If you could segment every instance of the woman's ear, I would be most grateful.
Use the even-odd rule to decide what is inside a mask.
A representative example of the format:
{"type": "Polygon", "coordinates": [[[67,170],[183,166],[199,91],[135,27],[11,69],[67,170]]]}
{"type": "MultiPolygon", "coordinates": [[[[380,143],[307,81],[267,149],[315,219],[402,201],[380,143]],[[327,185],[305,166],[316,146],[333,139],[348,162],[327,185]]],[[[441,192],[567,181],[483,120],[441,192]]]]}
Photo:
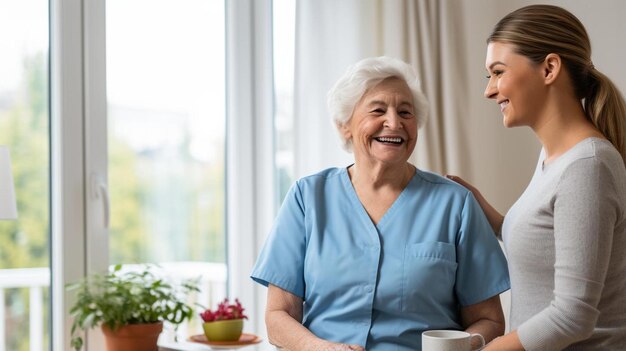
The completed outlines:
{"type": "Polygon", "coordinates": [[[543,63],[544,67],[544,80],[546,84],[552,84],[558,77],[562,68],[562,60],[558,54],[551,53],[546,56],[543,63]]]}
{"type": "Polygon", "coordinates": [[[335,124],[339,132],[345,141],[346,140],[350,140],[352,137],[351,131],[349,127],[349,122],[339,123],[341,122],[335,121],[335,124]]]}

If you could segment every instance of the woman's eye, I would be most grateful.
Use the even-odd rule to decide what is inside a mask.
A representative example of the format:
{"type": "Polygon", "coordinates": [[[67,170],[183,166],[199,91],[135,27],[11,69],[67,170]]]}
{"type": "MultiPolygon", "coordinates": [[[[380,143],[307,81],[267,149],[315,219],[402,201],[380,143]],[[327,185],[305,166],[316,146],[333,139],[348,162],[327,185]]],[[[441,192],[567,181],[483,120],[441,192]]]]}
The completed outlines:
{"type": "Polygon", "coordinates": [[[503,71],[500,70],[496,70],[492,72],[492,74],[486,76],[487,79],[491,79],[493,75],[497,77],[501,75],[502,75],[503,71]]]}
{"type": "Polygon", "coordinates": [[[385,110],[378,108],[379,109],[375,109],[371,112],[379,114],[384,114],[385,112],[385,110]]]}

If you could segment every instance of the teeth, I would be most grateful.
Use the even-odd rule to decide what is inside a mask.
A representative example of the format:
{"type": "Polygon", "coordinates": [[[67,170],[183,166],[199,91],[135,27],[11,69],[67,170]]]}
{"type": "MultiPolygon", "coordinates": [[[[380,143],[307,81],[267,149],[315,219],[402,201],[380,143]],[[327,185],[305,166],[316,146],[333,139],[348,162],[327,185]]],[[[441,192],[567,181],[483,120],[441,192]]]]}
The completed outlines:
{"type": "Polygon", "coordinates": [[[397,143],[401,143],[402,141],[402,139],[398,137],[380,137],[375,139],[382,142],[397,143]]]}

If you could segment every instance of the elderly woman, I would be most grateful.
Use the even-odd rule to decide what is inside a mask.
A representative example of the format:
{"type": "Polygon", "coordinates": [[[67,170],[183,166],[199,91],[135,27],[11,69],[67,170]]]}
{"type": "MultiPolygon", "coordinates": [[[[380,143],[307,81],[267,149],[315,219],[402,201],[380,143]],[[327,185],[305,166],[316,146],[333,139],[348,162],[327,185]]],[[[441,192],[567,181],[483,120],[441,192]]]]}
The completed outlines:
{"type": "Polygon", "coordinates": [[[498,294],[510,288],[505,258],[481,209],[467,189],[440,176],[420,170],[407,162],[415,147],[419,128],[426,118],[427,104],[414,71],[404,62],[386,57],[364,59],[351,67],[329,92],[329,106],[335,123],[346,148],[354,153],[354,164],[340,168],[332,168],[298,180],[287,195],[252,273],[254,280],[268,287],[266,322],[270,342],[280,348],[291,350],[421,350],[421,332],[430,329],[453,329],[482,334],[487,341],[504,333],[504,320],[498,294]]]}

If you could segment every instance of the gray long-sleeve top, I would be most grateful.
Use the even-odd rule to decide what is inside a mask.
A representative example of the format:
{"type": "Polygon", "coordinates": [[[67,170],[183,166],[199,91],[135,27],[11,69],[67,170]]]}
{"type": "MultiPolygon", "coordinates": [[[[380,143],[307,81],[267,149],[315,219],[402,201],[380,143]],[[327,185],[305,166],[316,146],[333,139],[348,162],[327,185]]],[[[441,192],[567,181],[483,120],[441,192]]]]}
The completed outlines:
{"type": "Polygon", "coordinates": [[[582,141],[555,160],[545,165],[543,149],[533,177],[526,190],[506,215],[502,230],[503,241],[508,255],[511,284],[511,330],[516,330],[524,347],[528,350],[626,350],[626,171],[621,156],[608,141],[596,138],[590,138],[582,141]]]}

